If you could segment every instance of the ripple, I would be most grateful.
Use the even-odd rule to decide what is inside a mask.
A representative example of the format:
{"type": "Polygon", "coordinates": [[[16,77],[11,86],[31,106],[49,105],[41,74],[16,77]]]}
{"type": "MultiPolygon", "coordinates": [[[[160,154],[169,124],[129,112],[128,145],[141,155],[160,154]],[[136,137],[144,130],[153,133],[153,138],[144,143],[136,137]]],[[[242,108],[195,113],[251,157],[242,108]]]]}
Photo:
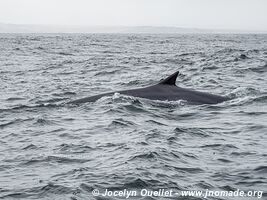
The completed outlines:
{"type": "Polygon", "coordinates": [[[87,159],[80,159],[68,157],[58,156],[47,156],[45,157],[41,157],[33,158],[27,161],[23,162],[22,166],[23,165],[28,166],[33,165],[45,163],[58,163],[63,164],[80,163],[84,163],[90,161],[87,159]]]}
{"type": "Polygon", "coordinates": [[[205,137],[209,137],[210,135],[210,134],[207,130],[199,128],[189,128],[177,127],[174,129],[174,133],[177,135],[183,134],[187,133],[185,134],[190,134],[194,136],[205,137]]]}
{"type": "Polygon", "coordinates": [[[120,118],[120,119],[113,120],[108,126],[112,128],[113,127],[126,127],[135,126],[136,124],[130,121],[127,121],[120,118]]]}
{"type": "Polygon", "coordinates": [[[27,145],[27,146],[21,149],[25,150],[35,150],[39,148],[35,145],[33,144],[29,144],[31,145],[27,145]]]}
{"type": "Polygon", "coordinates": [[[11,98],[7,98],[6,101],[13,101],[11,102],[16,101],[25,100],[25,98],[19,97],[9,97],[11,98]]]}
{"type": "Polygon", "coordinates": [[[43,197],[48,196],[52,194],[56,194],[60,195],[65,194],[71,194],[78,190],[76,190],[70,187],[67,187],[65,186],[52,183],[49,183],[43,186],[39,186],[30,188],[22,189],[15,191],[7,191],[4,193],[9,193],[0,197],[3,198],[20,198],[18,199],[24,198],[22,199],[33,197],[43,197]]]}
{"type": "Polygon", "coordinates": [[[74,54],[67,52],[58,52],[59,55],[69,56],[73,56],[74,54]]]}
{"type": "Polygon", "coordinates": [[[261,174],[267,173],[267,166],[260,166],[256,168],[253,170],[261,174]]]}
{"type": "Polygon", "coordinates": [[[193,167],[182,167],[170,166],[166,165],[166,167],[175,169],[175,171],[179,172],[194,173],[201,173],[205,171],[200,168],[196,167],[195,168],[193,167]]]}
{"type": "Polygon", "coordinates": [[[134,157],[129,160],[142,159],[154,159],[160,156],[159,155],[159,154],[155,152],[150,152],[148,153],[141,154],[134,156],[132,156],[134,157]]]}
{"type": "Polygon", "coordinates": [[[147,187],[151,186],[151,182],[153,182],[153,180],[147,181],[146,181],[142,179],[138,178],[130,182],[124,184],[122,188],[149,188],[147,187]]]}
{"type": "Polygon", "coordinates": [[[238,149],[235,145],[229,144],[220,144],[216,143],[218,144],[209,144],[201,146],[201,148],[205,148],[218,149],[238,149]]]}
{"type": "Polygon", "coordinates": [[[66,143],[61,144],[58,148],[59,152],[62,153],[67,153],[65,154],[74,153],[83,153],[90,152],[95,149],[94,148],[87,145],[70,144],[69,144],[64,144],[66,143]]]}
{"type": "Polygon", "coordinates": [[[266,64],[255,67],[250,67],[249,70],[250,70],[257,73],[266,73],[267,71],[267,62],[266,64]]]}
{"type": "Polygon", "coordinates": [[[40,118],[36,119],[37,120],[33,123],[36,125],[40,125],[43,126],[57,124],[52,120],[50,120],[42,118],[40,118]]]}

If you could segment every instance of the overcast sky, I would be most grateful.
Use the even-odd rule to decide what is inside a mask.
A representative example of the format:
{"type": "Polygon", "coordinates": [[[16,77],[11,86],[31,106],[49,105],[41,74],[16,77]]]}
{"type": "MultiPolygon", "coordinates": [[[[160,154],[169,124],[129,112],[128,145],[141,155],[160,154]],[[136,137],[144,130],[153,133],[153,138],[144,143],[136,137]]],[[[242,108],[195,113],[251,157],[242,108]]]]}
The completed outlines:
{"type": "Polygon", "coordinates": [[[132,26],[173,26],[189,28],[227,29],[250,30],[267,30],[267,0],[0,0],[0,23],[27,24],[78,25],[100,25],[115,26],[119,25],[132,26]]]}

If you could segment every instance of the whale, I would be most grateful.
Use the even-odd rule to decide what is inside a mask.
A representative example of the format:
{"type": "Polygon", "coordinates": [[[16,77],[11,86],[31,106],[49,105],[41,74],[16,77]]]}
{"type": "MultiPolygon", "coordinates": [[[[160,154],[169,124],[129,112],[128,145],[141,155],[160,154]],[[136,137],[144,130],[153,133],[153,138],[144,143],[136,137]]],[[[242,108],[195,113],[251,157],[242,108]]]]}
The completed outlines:
{"type": "Polygon", "coordinates": [[[69,102],[67,103],[74,104],[79,104],[89,102],[94,102],[101,98],[105,96],[111,96],[117,93],[129,96],[147,99],[151,100],[168,101],[173,101],[184,100],[186,103],[195,105],[208,104],[217,104],[229,100],[229,98],[225,96],[222,96],[208,93],[194,90],[189,88],[183,88],[176,85],[176,79],[179,74],[179,70],[175,72],[166,78],[160,81],[156,84],[150,86],[134,89],[115,91],[113,91],[101,94],[78,99],[69,102]]]}

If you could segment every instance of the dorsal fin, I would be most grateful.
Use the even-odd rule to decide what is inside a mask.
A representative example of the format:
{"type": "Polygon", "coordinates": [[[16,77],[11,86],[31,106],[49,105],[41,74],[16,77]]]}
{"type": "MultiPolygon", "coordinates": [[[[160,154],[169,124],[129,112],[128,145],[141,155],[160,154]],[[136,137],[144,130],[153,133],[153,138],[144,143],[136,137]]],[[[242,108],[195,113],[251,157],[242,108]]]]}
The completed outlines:
{"type": "Polygon", "coordinates": [[[175,85],[177,77],[179,73],[179,71],[178,71],[174,73],[165,79],[161,81],[160,81],[159,85],[160,84],[175,85]]]}

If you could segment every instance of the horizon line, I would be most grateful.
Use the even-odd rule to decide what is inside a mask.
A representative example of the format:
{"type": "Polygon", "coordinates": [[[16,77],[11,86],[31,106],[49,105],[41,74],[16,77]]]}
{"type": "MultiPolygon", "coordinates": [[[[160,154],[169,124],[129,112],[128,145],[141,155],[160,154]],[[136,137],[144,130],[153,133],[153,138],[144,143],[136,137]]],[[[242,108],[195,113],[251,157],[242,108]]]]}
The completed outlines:
{"type": "MultiPolygon", "coordinates": [[[[211,28],[189,27],[176,26],[168,25],[86,25],[68,24],[70,25],[62,24],[41,24],[13,23],[0,22],[0,33],[8,33],[6,32],[2,32],[1,27],[1,25],[8,26],[30,26],[33,28],[41,27],[46,28],[60,28],[71,29],[71,28],[75,29],[81,28],[79,29],[94,28],[104,28],[108,29],[115,28],[133,28],[131,29],[137,28],[141,28],[162,29],[165,34],[164,29],[176,29],[177,32],[179,28],[181,32],[182,31],[187,31],[191,32],[198,31],[202,33],[255,33],[266,34],[267,30],[243,29],[221,28],[211,28]]],[[[64,30],[67,32],[62,32],[62,30],[58,32],[61,33],[70,33],[74,31],[73,33],[79,33],[79,32],[72,30],[64,30]]],[[[90,33],[89,29],[88,31],[84,30],[80,33],[86,32],[90,33]]],[[[56,32],[51,30],[46,33],[48,33],[52,32],[53,33],[56,32]]],[[[37,32],[42,33],[36,30],[33,33],[37,32]]],[[[112,30],[107,30],[104,32],[108,32],[112,30]]],[[[25,30],[26,33],[30,30],[25,30]]],[[[93,30],[90,31],[94,32],[93,30]]],[[[126,31],[128,30],[123,30],[126,31]]]]}

